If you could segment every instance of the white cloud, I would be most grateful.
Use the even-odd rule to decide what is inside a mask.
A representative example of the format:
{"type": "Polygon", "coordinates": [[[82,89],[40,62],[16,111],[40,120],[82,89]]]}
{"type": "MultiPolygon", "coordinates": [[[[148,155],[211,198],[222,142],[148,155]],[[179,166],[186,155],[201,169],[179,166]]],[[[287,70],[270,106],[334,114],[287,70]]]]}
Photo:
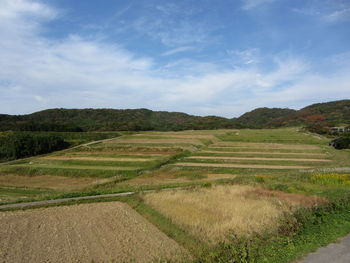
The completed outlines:
{"type": "Polygon", "coordinates": [[[306,1],[305,7],[299,8],[293,8],[292,10],[297,13],[308,16],[313,17],[321,21],[329,23],[342,22],[350,21],[350,1],[334,0],[323,0],[322,3],[310,1],[306,1]]]}
{"type": "Polygon", "coordinates": [[[20,16],[31,16],[37,18],[52,18],[57,15],[57,11],[45,5],[38,2],[30,2],[26,0],[2,0],[0,3],[0,19],[14,19],[20,16]]]}
{"type": "Polygon", "coordinates": [[[211,32],[215,26],[213,24],[209,24],[198,18],[194,20],[193,16],[198,15],[202,10],[196,5],[192,6],[184,1],[178,1],[175,3],[171,3],[154,6],[144,6],[144,14],[139,17],[135,20],[131,22],[131,28],[141,35],[146,35],[160,42],[167,47],[176,48],[183,46],[204,45],[216,41],[215,37],[211,36],[211,32]]]}
{"type": "Polygon", "coordinates": [[[324,19],[327,21],[332,22],[341,21],[345,21],[350,20],[350,8],[345,8],[337,10],[336,10],[324,16],[324,19]]]}
{"type": "MultiPolygon", "coordinates": [[[[56,18],[57,11],[35,1],[23,0],[19,1],[7,0],[1,2],[0,45],[0,113],[26,113],[53,107],[82,108],[86,107],[115,108],[138,108],[142,107],[158,110],[182,111],[194,114],[207,115],[215,114],[229,117],[233,117],[256,107],[269,106],[277,106],[282,107],[293,106],[297,107],[321,100],[350,98],[350,55],[342,54],[327,61],[333,72],[321,75],[312,72],[313,65],[305,59],[291,54],[285,56],[277,56],[274,60],[274,67],[268,71],[255,65],[251,60],[259,61],[259,52],[255,50],[239,50],[238,54],[246,66],[229,69],[213,63],[188,59],[177,60],[160,67],[150,58],[141,58],[115,44],[109,44],[95,40],[87,40],[77,34],[53,41],[41,36],[45,21],[56,18]]],[[[175,48],[172,52],[180,51],[175,48]]]]}

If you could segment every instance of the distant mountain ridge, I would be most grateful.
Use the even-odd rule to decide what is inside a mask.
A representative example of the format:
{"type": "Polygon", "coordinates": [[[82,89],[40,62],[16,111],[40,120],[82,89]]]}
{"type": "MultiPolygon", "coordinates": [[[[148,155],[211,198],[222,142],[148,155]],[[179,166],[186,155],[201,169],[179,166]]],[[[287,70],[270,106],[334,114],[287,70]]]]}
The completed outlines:
{"type": "Polygon", "coordinates": [[[127,109],[123,110],[113,109],[49,109],[26,115],[0,115],[0,130],[26,130],[35,131],[39,130],[44,131],[50,130],[59,131],[100,131],[123,130],[158,130],[163,131],[174,130],[197,129],[236,128],[235,122],[227,118],[212,116],[200,117],[178,112],[154,111],[146,109],[127,109]]]}
{"type": "Polygon", "coordinates": [[[230,119],[216,116],[208,116],[204,117],[191,115],[179,112],[154,111],[146,109],[127,109],[123,110],[115,109],[50,109],[41,111],[26,115],[12,115],[0,114],[0,131],[13,130],[42,131],[99,131],[122,130],[159,130],[163,131],[174,130],[199,129],[240,128],[269,128],[287,126],[304,125],[308,125],[309,123],[322,122],[335,126],[343,123],[350,124],[350,100],[339,100],[330,102],[314,104],[303,108],[299,110],[295,110],[286,108],[258,108],[244,114],[237,118],[230,119]]]}

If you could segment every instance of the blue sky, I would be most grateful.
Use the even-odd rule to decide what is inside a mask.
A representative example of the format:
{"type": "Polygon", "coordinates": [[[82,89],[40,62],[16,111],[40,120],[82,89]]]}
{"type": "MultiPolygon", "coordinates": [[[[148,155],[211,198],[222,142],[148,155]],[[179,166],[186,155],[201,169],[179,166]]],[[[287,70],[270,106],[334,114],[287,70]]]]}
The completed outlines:
{"type": "Polygon", "coordinates": [[[344,0],[135,0],[131,1],[111,0],[0,0],[0,113],[13,114],[23,114],[54,107],[75,108],[148,108],[154,110],[179,111],[199,115],[215,115],[234,117],[258,107],[288,107],[297,109],[312,103],[350,98],[350,0],[344,0]]]}

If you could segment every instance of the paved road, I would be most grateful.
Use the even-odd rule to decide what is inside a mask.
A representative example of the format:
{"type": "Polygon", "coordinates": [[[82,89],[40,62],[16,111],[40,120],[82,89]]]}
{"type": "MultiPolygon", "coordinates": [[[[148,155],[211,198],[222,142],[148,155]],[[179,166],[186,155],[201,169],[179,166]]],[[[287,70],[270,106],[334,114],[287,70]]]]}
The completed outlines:
{"type": "Polygon", "coordinates": [[[311,253],[305,258],[298,263],[350,263],[350,234],[347,235],[347,236],[342,239],[341,239],[340,243],[334,243],[330,244],[326,247],[321,248],[316,251],[317,252],[311,253]]]}

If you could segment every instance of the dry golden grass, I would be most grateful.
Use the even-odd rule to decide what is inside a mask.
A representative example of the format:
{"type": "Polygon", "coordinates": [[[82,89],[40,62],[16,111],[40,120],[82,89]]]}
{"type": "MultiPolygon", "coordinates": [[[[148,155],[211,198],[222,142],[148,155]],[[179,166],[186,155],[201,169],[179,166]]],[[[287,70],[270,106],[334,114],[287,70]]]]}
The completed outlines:
{"type": "Polygon", "coordinates": [[[7,186],[22,187],[37,188],[41,188],[66,191],[73,190],[80,190],[89,186],[96,184],[100,184],[108,182],[115,179],[114,178],[102,179],[83,177],[80,178],[76,177],[51,176],[50,175],[34,176],[26,176],[12,175],[0,175],[0,185],[7,186]]]}
{"type": "Polygon", "coordinates": [[[76,152],[70,152],[69,155],[73,156],[77,155],[96,156],[103,154],[129,155],[136,156],[148,156],[146,157],[152,156],[152,157],[172,155],[177,153],[179,152],[173,151],[164,152],[158,151],[153,151],[135,152],[134,149],[128,150],[130,149],[124,149],[122,150],[109,151],[105,151],[97,152],[99,151],[93,152],[82,151],[76,152]]]}
{"type": "Polygon", "coordinates": [[[179,144],[186,144],[203,145],[203,143],[199,140],[190,138],[188,139],[184,138],[176,139],[178,138],[174,138],[154,139],[149,138],[145,139],[140,139],[135,136],[134,138],[122,139],[114,142],[123,143],[141,143],[139,144],[148,143],[156,143],[154,144],[160,143],[179,144]]]}
{"type": "Polygon", "coordinates": [[[289,161],[311,162],[331,162],[331,160],[325,159],[314,159],[306,158],[308,159],[298,158],[276,158],[256,157],[235,157],[217,156],[191,156],[186,158],[191,159],[199,159],[218,160],[263,160],[268,161],[272,160],[289,161]]]}
{"type": "Polygon", "coordinates": [[[325,157],[329,155],[322,153],[313,153],[301,152],[303,153],[297,152],[266,152],[248,151],[241,151],[237,152],[233,151],[225,151],[203,150],[205,151],[201,151],[201,153],[205,153],[222,154],[249,154],[268,155],[282,155],[280,154],[286,155],[290,155],[309,156],[314,156],[325,157]]]}
{"type": "Polygon", "coordinates": [[[162,135],[167,136],[176,135],[174,136],[183,135],[195,136],[202,135],[212,135],[214,136],[218,134],[226,134],[227,132],[231,132],[236,131],[231,129],[229,130],[190,130],[171,132],[143,132],[143,134],[152,135],[162,135]]]}
{"type": "Polygon", "coordinates": [[[212,145],[210,146],[213,147],[230,147],[247,148],[251,148],[272,149],[302,149],[300,150],[307,149],[320,149],[320,147],[315,145],[288,144],[268,143],[252,143],[232,142],[220,142],[212,145]]]}
{"type": "Polygon", "coordinates": [[[175,164],[175,165],[180,166],[200,167],[215,167],[234,168],[242,168],[261,169],[308,169],[312,167],[305,166],[301,166],[281,165],[268,165],[248,164],[238,164],[218,163],[196,163],[184,162],[180,162],[175,164]]]}
{"type": "Polygon", "coordinates": [[[126,181],[121,182],[120,185],[131,185],[135,186],[142,185],[155,185],[172,184],[192,182],[200,182],[205,181],[205,182],[218,180],[221,179],[231,179],[235,177],[235,175],[229,174],[210,173],[206,174],[201,174],[198,177],[189,175],[188,176],[184,175],[180,175],[175,172],[169,171],[157,171],[152,174],[148,174],[139,176],[126,181]]]}
{"type": "Polygon", "coordinates": [[[276,230],[283,212],[287,212],[291,209],[287,202],[276,202],[277,199],[272,196],[255,194],[256,188],[248,186],[229,186],[217,186],[210,188],[200,188],[193,190],[184,190],[149,193],[143,196],[145,202],[161,213],[169,218],[175,223],[187,229],[194,235],[203,240],[211,242],[215,242],[223,238],[232,231],[238,236],[249,235],[255,232],[274,231],[276,230]]]}
{"type": "Polygon", "coordinates": [[[87,157],[69,156],[45,156],[47,157],[42,157],[38,159],[51,160],[81,160],[100,161],[128,161],[141,162],[145,162],[150,161],[155,159],[151,158],[137,158],[117,157],[114,158],[110,157],[87,157]]]}

